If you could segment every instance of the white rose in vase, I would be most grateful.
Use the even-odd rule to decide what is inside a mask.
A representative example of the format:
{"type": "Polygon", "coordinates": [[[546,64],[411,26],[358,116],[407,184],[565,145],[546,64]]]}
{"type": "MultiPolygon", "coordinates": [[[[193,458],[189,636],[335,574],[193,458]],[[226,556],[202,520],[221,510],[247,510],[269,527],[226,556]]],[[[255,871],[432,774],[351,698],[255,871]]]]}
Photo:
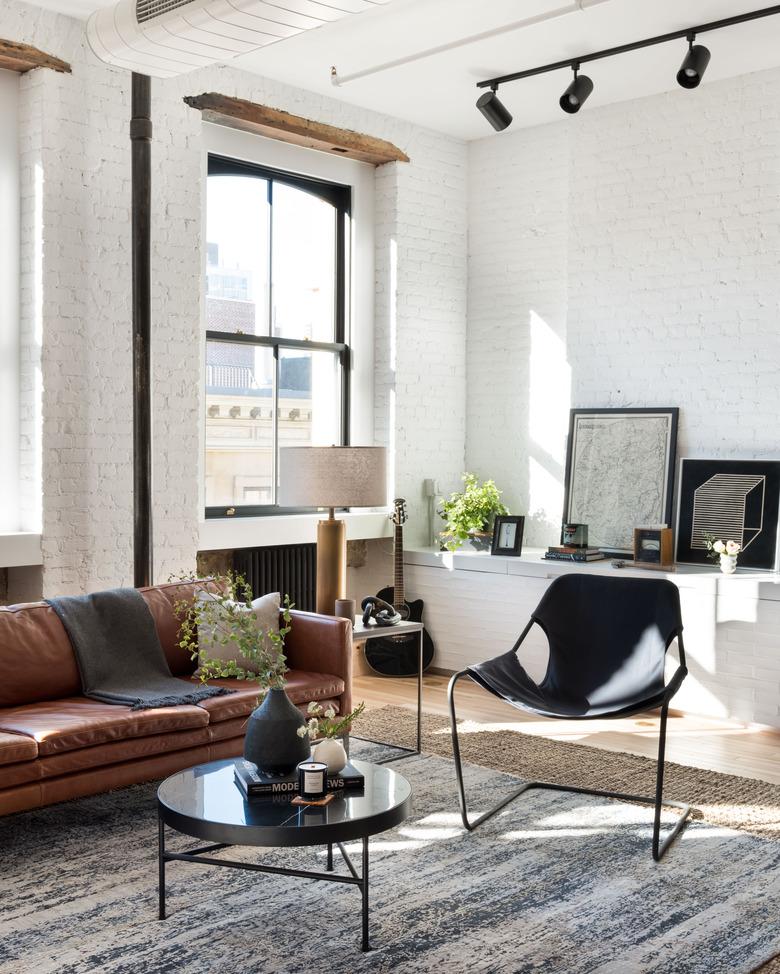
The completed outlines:
{"type": "Polygon", "coordinates": [[[727,552],[727,547],[722,540],[717,540],[712,543],[712,548],[715,552],[719,554],[723,554],[727,552]]]}
{"type": "Polygon", "coordinates": [[[735,541],[730,540],[725,543],[725,551],[728,555],[737,556],[741,551],[741,545],[735,541]]]}

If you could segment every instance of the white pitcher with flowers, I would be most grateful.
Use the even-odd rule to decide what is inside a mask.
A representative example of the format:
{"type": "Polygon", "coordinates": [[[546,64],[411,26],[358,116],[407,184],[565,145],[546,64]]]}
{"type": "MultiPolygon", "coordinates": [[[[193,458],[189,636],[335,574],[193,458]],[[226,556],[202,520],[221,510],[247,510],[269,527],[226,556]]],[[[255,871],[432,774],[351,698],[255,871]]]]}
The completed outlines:
{"type": "Polygon", "coordinates": [[[738,556],[742,550],[741,544],[733,540],[724,541],[707,535],[706,539],[709,555],[714,561],[719,562],[721,572],[725,574],[732,574],[736,572],[738,556]]]}
{"type": "Polygon", "coordinates": [[[366,705],[362,703],[350,713],[342,717],[337,717],[335,709],[331,706],[323,708],[321,704],[311,701],[307,709],[307,723],[296,731],[300,737],[308,736],[312,743],[312,758],[327,765],[328,774],[338,774],[347,765],[348,757],[340,737],[348,732],[353,721],[361,715],[366,705]]]}

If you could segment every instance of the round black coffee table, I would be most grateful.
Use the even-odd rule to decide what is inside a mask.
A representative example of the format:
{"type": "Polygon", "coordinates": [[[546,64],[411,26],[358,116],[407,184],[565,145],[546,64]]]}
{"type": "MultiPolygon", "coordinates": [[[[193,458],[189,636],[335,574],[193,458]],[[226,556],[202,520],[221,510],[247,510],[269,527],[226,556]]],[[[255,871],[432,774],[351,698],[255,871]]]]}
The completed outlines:
{"type": "Polygon", "coordinates": [[[291,795],[247,800],[234,780],[234,759],[226,759],[186,769],[167,778],[158,788],[158,820],[159,918],[165,919],[165,866],[168,861],[193,862],[359,886],[362,896],[362,950],[368,951],[369,837],[387,830],[403,822],[411,813],[411,786],[401,775],[387,767],[356,760],[351,762],[365,776],[365,788],[358,792],[344,791],[335,793],[334,800],[324,807],[292,805],[291,795]],[[284,868],[212,858],[207,854],[232,846],[284,847],[324,845],[328,848],[326,872],[284,868]],[[211,844],[181,853],[165,851],[165,825],[177,831],[206,841],[211,844]],[[342,843],[358,839],[362,840],[362,871],[359,875],[342,843]],[[338,847],[350,875],[335,873],[333,865],[333,845],[338,847]]]}

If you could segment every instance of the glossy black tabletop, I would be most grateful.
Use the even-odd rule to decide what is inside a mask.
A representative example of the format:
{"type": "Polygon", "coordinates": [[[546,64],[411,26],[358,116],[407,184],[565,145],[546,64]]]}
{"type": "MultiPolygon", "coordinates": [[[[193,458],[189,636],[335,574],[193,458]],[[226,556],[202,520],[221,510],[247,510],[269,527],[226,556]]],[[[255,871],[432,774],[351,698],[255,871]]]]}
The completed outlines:
{"type": "Polygon", "coordinates": [[[211,841],[235,845],[280,846],[305,846],[347,841],[379,833],[403,822],[411,814],[411,787],[404,777],[387,767],[355,760],[351,763],[366,777],[363,790],[335,792],[333,801],[324,807],[292,805],[290,795],[247,800],[234,780],[234,759],[226,759],[183,770],[166,779],[158,788],[158,809],[164,822],[178,831],[211,841]]]}

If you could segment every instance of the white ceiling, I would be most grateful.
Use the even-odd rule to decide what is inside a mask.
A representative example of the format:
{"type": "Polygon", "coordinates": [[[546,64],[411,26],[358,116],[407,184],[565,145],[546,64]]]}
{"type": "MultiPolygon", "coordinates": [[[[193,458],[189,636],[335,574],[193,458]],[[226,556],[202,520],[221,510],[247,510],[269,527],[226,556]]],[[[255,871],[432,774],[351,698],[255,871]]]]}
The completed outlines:
{"type": "MultiPolygon", "coordinates": [[[[492,130],[475,108],[476,81],[760,8],[761,0],[583,0],[583,9],[546,19],[550,13],[577,6],[570,0],[395,0],[390,4],[290,38],[236,60],[242,68],[351,103],[370,108],[467,139],[490,135],[492,130]],[[330,80],[330,67],[335,64],[341,77],[441,47],[521,21],[528,22],[517,29],[449,49],[334,87],[330,80]]],[[[681,99],[697,96],[676,86],[675,76],[685,52],[685,41],[681,40],[586,65],[582,70],[594,80],[594,91],[582,113],[601,105],[674,90],[681,99]]],[[[780,65],[780,15],[699,36],[699,41],[711,49],[712,58],[703,83],[780,65]]],[[[500,97],[514,115],[513,128],[564,119],[557,100],[570,79],[570,72],[564,70],[502,86],[500,97]]],[[[83,18],[99,6],[110,6],[115,0],[38,0],[39,5],[83,18]]]]}

